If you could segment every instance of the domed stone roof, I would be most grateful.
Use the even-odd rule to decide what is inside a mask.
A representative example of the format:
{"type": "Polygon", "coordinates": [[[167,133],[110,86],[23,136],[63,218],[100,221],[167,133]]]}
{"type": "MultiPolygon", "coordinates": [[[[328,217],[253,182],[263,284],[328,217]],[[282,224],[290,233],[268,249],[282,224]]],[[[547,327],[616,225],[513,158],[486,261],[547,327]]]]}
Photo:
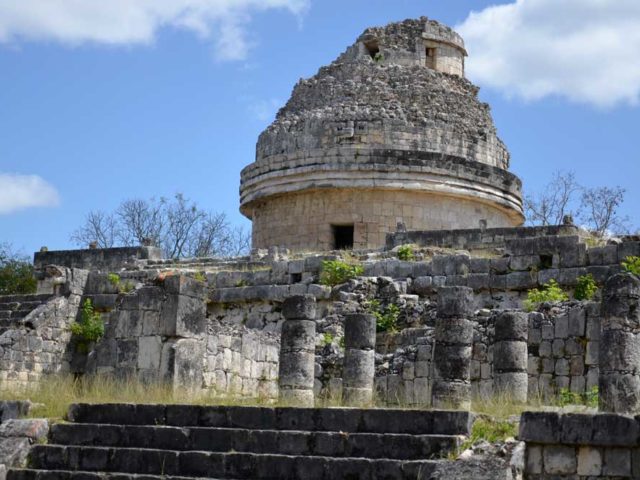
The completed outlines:
{"type": "MultiPolygon", "coordinates": [[[[298,241],[289,242],[282,234],[267,234],[265,220],[273,224],[277,211],[261,216],[271,208],[264,202],[273,197],[286,210],[282,195],[299,195],[292,202],[300,204],[328,228],[347,222],[345,218],[331,219],[331,208],[312,208],[321,198],[320,190],[335,194],[354,189],[387,191],[378,198],[383,204],[391,191],[423,194],[423,198],[404,198],[404,206],[447,209],[453,198],[477,201],[483,205],[476,217],[470,212],[449,222],[444,215],[425,215],[413,210],[408,221],[404,215],[390,214],[383,220],[354,209],[349,222],[378,225],[379,232],[358,243],[354,240],[356,246],[371,247],[385,242],[380,240],[399,221],[413,229],[474,228],[481,221],[490,226],[508,226],[522,223],[521,182],[509,172],[509,153],[497,135],[488,104],[478,101],[478,88],[463,77],[466,52],[462,38],[447,27],[424,17],[365,30],[358,40],[331,64],[321,68],[313,78],[299,81],[286,105],[279,111],[275,120],[258,138],[255,162],[243,169],[241,184],[241,211],[254,221],[254,246],[285,245],[296,249],[298,241]],[[306,192],[315,198],[313,202],[298,197],[306,192]],[[449,201],[434,203],[434,196],[447,197],[449,201]]],[[[310,247],[332,248],[330,235],[310,247]]]]}

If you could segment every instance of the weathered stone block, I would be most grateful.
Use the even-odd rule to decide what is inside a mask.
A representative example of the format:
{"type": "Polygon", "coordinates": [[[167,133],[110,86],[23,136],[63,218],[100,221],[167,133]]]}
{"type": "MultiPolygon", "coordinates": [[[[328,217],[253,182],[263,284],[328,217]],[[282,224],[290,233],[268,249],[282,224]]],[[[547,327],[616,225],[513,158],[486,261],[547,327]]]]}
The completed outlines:
{"type": "Polygon", "coordinates": [[[167,336],[190,337],[201,334],[205,331],[206,323],[206,306],[205,302],[202,298],[172,294],[167,296],[162,308],[160,319],[160,333],[167,336]]]}
{"type": "Polygon", "coordinates": [[[316,300],[312,295],[306,294],[308,295],[296,295],[286,298],[282,307],[282,314],[285,319],[308,320],[314,320],[316,315],[316,300]]]}
{"type": "Polygon", "coordinates": [[[588,447],[580,447],[578,451],[577,470],[577,474],[583,476],[600,476],[602,471],[602,455],[599,449],[595,447],[588,447]]]}
{"type": "Polygon", "coordinates": [[[376,340],[376,317],[370,314],[350,314],[345,317],[345,346],[348,350],[350,348],[359,349],[374,349],[376,340]]]}
{"type": "Polygon", "coordinates": [[[315,345],[316,325],[314,320],[287,320],[282,324],[281,347],[281,353],[285,353],[302,351],[315,353],[315,345]]]}
{"type": "Polygon", "coordinates": [[[473,290],[467,287],[442,287],[438,289],[438,316],[442,318],[469,318],[473,315],[475,307],[473,295],[473,290]]]}
{"type": "Polygon", "coordinates": [[[182,275],[171,275],[166,277],[163,282],[163,287],[166,293],[173,295],[180,295],[197,298],[197,299],[204,300],[207,295],[207,284],[204,282],[196,280],[193,278],[182,275]]]}
{"type": "Polygon", "coordinates": [[[543,460],[545,473],[553,475],[568,475],[576,473],[577,467],[577,461],[575,448],[566,446],[555,445],[544,446],[543,453],[543,460]]]}
{"type": "Polygon", "coordinates": [[[494,337],[496,341],[505,340],[514,340],[527,341],[528,337],[528,330],[529,324],[527,314],[520,312],[504,312],[497,318],[494,326],[495,332],[494,337]]]}

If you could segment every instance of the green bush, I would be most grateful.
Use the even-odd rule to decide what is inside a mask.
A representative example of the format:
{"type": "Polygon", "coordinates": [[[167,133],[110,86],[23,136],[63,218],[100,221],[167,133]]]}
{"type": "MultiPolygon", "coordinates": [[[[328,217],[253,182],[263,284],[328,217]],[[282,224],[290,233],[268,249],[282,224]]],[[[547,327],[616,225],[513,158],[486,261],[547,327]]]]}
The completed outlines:
{"type": "Polygon", "coordinates": [[[105,328],[100,313],[96,312],[90,299],[86,299],[82,306],[81,318],[80,321],[74,322],[70,327],[72,334],[77,337],[78,350],[86,352],[89,343],[98,341],[104,334],[105,328]]]}
{"type": "Polygon", "coordinates": [[[596,293],[598,289],[597,285],[594,278],[592,274],[578,276],[577,283],[574,294],[574,298],[577,300],[592,300],[596,293]]]}
{"type": "Polygon", "coordinates": [[[196,272],[193,277],[195,280],[204,283],[206,283],[207,279],[205,274],[203,273],[205,272],[196,272]]]}
{"type": "Polygon", "coordinates": [[[112,285],[117,286],[120,284],[120,280],[121,280],[119,275],[115,273],[109,273],[107,276],[108,280],[112,285]]]}
{"type": "Polygon", "coordinates": [[[333,286],[344,283],[350,279],[354,278],[363,274],[363,266],[356,264],[351,264],[338,260],[327,260],[322,262],[322,266],[320,278],[320,282],[324,285],[333,286]]]}
{"type": "Polygon", "coordinates": [[[636,256],[627,256],[621,264],[624,270],[635,275],[640,276],[640,257],[636,256]]]}
{"type": "Polygon", "coordinates": [[[135,288],[135,283],[131,281],[128,280],[120,284],[119,288],[119,292],[125,294],[130,292],[134,290],[135,288]]]}
{"type": "Polygon", "coordinates": [[[399,260],[406,261],[410,261],[414,260],[415,257],[413,249],[411,245],[403,245],[398,248],[397,252],[397,256],[399,260]]]}
{"type": "Polygon", "coordinates": [[[33,267],[28,258],[16,253],[12,251],[10,245],[0,244],[0,295],[25,294],[35,293],[36,289],[37,283],[33,276],[33,267]]]}
{"type": "Polygon", "coordinates": [[[598,408],[598,401],[599,393],[598,386],[593,386],[590,390],[583,394],[570,391],[569,389],[565,388],[560,389],[558,396],[558,404],[563,407],[569,405],[584,405],[591,408],[598,408]]]}
{"type": "Polygon", "coordinates": [[[331,333],[325,332],[323,335],[321,344],[323,347],[326,346],[331,345],[335,337],[331,333]]]}
{"type": "Polygon", "coordinates": [[[379,301],[375,299],[368,301],[367,307],[368,311],[376,317],[377,332],[385,332],[383,331],[393,332],[397,331],[397,326],[400,310],[398,306],[394,304],[390,304],[385,307],[382,307],[379,301]]]}
{"type": "Polygon", "coordinates": [[[540,304],[548,302],[551,303],[564,301],[568,300],[568,296],[553,278],[548,283],[544,284],[541,289],[534,288],[527,293],[527,298],[524,302],[524,306],[527,311],[534,311],[540,304]]]}

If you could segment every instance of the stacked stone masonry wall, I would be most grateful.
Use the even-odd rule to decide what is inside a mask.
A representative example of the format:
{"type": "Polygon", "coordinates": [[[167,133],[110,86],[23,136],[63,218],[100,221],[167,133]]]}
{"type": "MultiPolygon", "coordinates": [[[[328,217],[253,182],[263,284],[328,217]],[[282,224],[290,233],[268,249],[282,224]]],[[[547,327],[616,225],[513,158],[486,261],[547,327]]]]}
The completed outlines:
{"type": "Polygon", "coordinates": [[[87,279],[88,272],[81,269],[55,269],[58,283],[61,287],[63,295],[50,298],[0,334],[0,384],[7,389],[18,389],[36,386],[43,376],[69,372],[71,368],[72,354],[70,347],[71,334],[68,327],[77,319],[83,290],[87,279]]]}
{"type": "Polygon", "coordinates": [[[562,414],[547,412],[525,412],[521,418],[519,440],[526,442],[525,475],[526,480],[585,480],[606,479],[640,478],[640,430],[637,418],[615,414],[562,414]]]}
{"type": "Polygon", "coordinates": [[[354,249],[374,248],[385,243],[387,234],[395,231],[398,223],[404,223],[408,229],[424,229],[463,228],[481,218],[492,228],[513,226],[513,221],[506,212],[487,204],[460,198],[441,196],[418,192],[385,190],[335,190],[328,196],[326,190],[305,192],[272,199],[269,203],[254,212],[253,245],[285,245],[293,249],[303,250],[311,246],[320,250],[334,249],[332,225],[354,225],[354,249]]]}

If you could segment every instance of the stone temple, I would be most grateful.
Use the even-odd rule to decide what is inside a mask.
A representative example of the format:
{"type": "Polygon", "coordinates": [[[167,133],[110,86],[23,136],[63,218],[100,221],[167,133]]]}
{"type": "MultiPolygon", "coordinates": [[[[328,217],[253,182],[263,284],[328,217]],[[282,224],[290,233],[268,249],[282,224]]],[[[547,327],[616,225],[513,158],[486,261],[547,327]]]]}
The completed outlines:
{"type": "Polygon", "coordinates": [[[378,248],[384,245],[386,233],[395,232],[399,224],[408,230],[432,230],[511,227],[522,225],[523,217],[520,180],[509,171],[509,152],[497,135],[488,105],[478,100],[478,88],[464,77],[465,49],[463,39],[449,27],[424,17],[367,30],[329,66],[322,67],[314,77],[299,81],[286,105],[279,111],[275,120],[258,138],[255,161],[241,172],[241,212],[253,221],[253,248],[280,246],[295,250],[327,250],[345,248],[378,248]]]}

